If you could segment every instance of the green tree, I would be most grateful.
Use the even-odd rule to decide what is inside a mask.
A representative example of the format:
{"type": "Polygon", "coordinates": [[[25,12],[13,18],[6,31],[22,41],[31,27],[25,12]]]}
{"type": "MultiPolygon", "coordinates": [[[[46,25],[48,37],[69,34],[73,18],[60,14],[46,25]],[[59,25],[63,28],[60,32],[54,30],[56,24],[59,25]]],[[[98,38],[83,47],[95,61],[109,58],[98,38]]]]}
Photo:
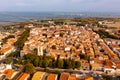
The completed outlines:
{"type": "Polygon", "coordinates": [[[90,59],[89,58],[86,54],[80,54],[80,58],[86,60],[90,59]]]}
{"type": "Polygon", "coordinates": [[[52,49],[56,49],[56,46],[54,45],[53,44],[52,49]]]}
{"type": "Polygon", "coordinates": [[[27,28],[20,36],[16,42],[13,44],[17,47],[22,47],[23,46],[25,41],[26,41],[28,36],[29,36],[30,30],[30,28],[27,28]]]}
{"type": "Polygon", "coordinates": [[[11,52],[9,55],[9,57],[13,57],[14,56],[14,52],[11,52]]]}
{"type": "Polygon", "coordinates": [[[42,63],[42,67],[46,68],[47,66],[48,68],[49,62],[49,61],[50,60],[44,59],[42,63]]]}
{"type": "Polygon", "coordinates": [[[1,42],[6,43],[8,39],[12,38],[16,38],[15,37],[14,35],[9,35],[1,40],[3,41],[1,42]]]}
{"type": "Polygon", "coordinates": [[[81,64],[79,61],[76,61],[75,64],[75,68],[80,68],[81,64]]]}
{"type": "Polygon", "coordinates": [[[112,76],[103,74],[102,76],[104,80],[114,80],[112,76]]]}
{"type": "Polygon", "coordinates": [[[60,34],[60,37],[63,37],[64,33],[62,31],[60,34]]]}
{"type": "Polygon", "coordinates": [[[18,64],[22,64],[22,59],[20,58],[18,58],[18,64]]]}
{"type": "Polygon", "coordinates": [[[6,62],[4,63],[9,64],[12,62],[12,58],[8,58],[6,62]]]}
{"type": "Polygon", "coordinates": [[[73,60],[71,60],[71,64],[73,69],[75,68],[76,62],[73,60]]]}
{"type": "Polygon", "coordinates": [[[43,33],[42,35],[46,37],[47,37],[47,34],[43,33]]]}
{"type": "Polygon", "coordinates": [[[109,34],[107,31],[103,30],[97,30],[99,31],[94,31],[98,34],[99,34],[101,38],[108,38],[117,39],[119,38],[114,35],[109,34]]]}
{"type": "Polygon", "coordinates": [[[35,69],[36,68],[32,65],[34,64],[28,63],[25,65],[24,72],[31,74],[34,73],[35,69]]]}
{"type": "Polygon", "coordinates": [[[64,66],[64,61],[62,59],[58,59],[56,62],[57,67],[59,68],[63,68],[64,66]]]}
{"type": "Polygon", "coordinates": [[[39,58],[37,56],[33,63],[33,65],[37,67],[38,65],[39,67],[39,58]]]}
{"type": "Polygon", "coordinates": [[[29,60],[32,64],[34,61],[38,56],[34,54],[29,53],[24,56],[25,60],[29,60]]]}
{"type": "Polygon", "coordinates": [[[67,59],[65,60],[64,61],[64,68],[68,69],[72,68],[71,60],[67,59]]]}

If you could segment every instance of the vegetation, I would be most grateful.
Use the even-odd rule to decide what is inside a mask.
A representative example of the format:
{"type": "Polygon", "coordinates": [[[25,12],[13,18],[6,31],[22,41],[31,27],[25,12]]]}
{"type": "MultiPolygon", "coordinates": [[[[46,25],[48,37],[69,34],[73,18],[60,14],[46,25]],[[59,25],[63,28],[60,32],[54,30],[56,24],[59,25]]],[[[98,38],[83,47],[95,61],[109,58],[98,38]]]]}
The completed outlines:
{"type": "Polygon", "coordinates": [[[85,26],[85,23],[79,23],[75,26],[85,26]]]}
{"type": "Polygon", "coordinates": [[[114,80],[112,76],[103,74],[102,76],[104,80],[114,80]]]}
{"type": "Polygon", "coordinates": [[[30,28],[27,28],[20,36],[16,42],[13,44],[17,47],[22,47],[23,46],[25,41],[26,41],[28,36],[29,36],[30,28]]]}
{"type": "Polygon", "coordinates": [[[24,72],[31,74],[34,73],[35,69],[33,65],[34,64],[28,63],[25,65],[24,72]]]}
{"type": "Polygon", "coordinates": [[[6,62],[4,63],[6,64],[10,64],[12,62],[12,58],[8,58],[6,62]]]}
{"type": "Polygon", "coordinates": [[[60,37],[63,37],[64,35],[64,33],[62,31],[60,34],[60,37]]]}
{"type": "MultiPolygon", "coordinates": [[[[39,56],[32,54],[28,54],[24,56],[25,59],[23,63],[21,64],[25,64],[30,63],[34,65],[36,67],[40,67],[47,68],[45,67],[56,68],[60,68],[69,69],[80,68],[81,64],[79,61],[75,61],[70,59],[59,59],[59,58],[56,60],[53,58],[49,56],[43,55],[45,56],[39,56]]],[[[22,62],[21,60],[20,62],[22,62]]]]}
{"type": "Polygon", "coordinates": [[[64,61],[61,59],[57,59],[56,64],[57,67],[59,68],[63,68],[64,66],[64,61]]]}
{"type": "Polygon", "coordinates": [[[54,23],[57,25],[60,25],[64,24],[65,20],[63,19],[58,19],[57,21],[56,19],[54,23]]]}
{"type": "Polygon", "coordinates": [[[10,35],[2,39],[2,42],[5,43],[6,43],[8,39],[12,38],[16,38],[15,37],[14,35],[10,35]]]}
{"type": "Polygon", "coordinates": [[[85,54],[80,54],[80,59],[88,60],[90,58],[85,54]]]}
{"type": "Polygon", "coordinates": [[[107,38],[118,39],[116,36],[110,34],[104,30],[99,30],[94,32],[98,33],[101,37],[102,38],[107,38]]]}
{"type": "Polygon", "coordinates": [[[46,37],[47,37],[47,34],[43,33],[45,34],[41,34],[46,37]]]}
{"type": "Polygon", "coordinates": [[[14,52],[11,52],[9,55],[9,57],[13,57],[14,56],[14,52]]]}
{"type": "Polygon", "coordinates": [[[56,46],[54,45],[53,44],[52,49],[56,49],[56,46]]]}

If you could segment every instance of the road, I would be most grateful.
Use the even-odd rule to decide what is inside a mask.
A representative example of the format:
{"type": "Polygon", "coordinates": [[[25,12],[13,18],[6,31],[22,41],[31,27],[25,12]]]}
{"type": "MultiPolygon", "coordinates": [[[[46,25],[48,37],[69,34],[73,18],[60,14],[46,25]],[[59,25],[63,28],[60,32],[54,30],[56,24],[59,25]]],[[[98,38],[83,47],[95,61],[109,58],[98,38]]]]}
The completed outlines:
{"type": "MultiPolygon", "coordinates": [[[[92,72],[92,71],[84,70],[79,70],[67,69],[59,69],[55,68],[55,69],[48,68],[44,69],[46,68],[36,67],[35,69],[39,71],[43,71],[54,72],[58,71],[62,72],[75,73],[81,74],[88,73],[92,72]]],[[[102,74],[104,72],[100,71],[93,71],[93,72],[97,74],[102,74]]]]}

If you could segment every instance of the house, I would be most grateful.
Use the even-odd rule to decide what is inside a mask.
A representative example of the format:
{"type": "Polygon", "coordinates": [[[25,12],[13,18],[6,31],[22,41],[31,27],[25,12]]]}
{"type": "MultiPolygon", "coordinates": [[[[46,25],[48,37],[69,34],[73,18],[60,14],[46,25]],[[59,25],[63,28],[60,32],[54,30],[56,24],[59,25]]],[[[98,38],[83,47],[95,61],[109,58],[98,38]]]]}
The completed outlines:
{"type": "Polygon", "coordinates": [[[31,76],[27,73],[23,73],[18,80],[29,80],[27,79],[31,76]]]}
{"type": "Polygon", "coordinates": [[[68,80],[68,79],[70,75],[69,73],[62,73],[60,77],[60,80],[68,80]]]}
{"type": "Polygon", "coordinates": [[[49,74],[47,78],[47,80],[57,80],[57,74],[49,74]]]}
{"type": "Polygon", "coordinates": [[[114,73],[115,71],[115,69],[110,67],[111,66],[104,66],[103,69],[104,72],[109,73],[114,73]]]}
{"type": "Polygon", "coordinates": [[[3,72],[7,69],[12,69],[12,65],[10,64],[5,64],[1,63],[0,66],[0,72],[3,72]]]}
{"type": "Polygon", "coordinates": [[[76,75],[70,75],[68,79],[69,80],[77,80],[76,75]]]}
{"type": "Polygon", "coordinates": [[[94,78],[92,77],[87,76],[86,75],[85,80],[94,80],[94,78]]]}
{"type": "Polygon", "coordinates": [[[87,60],[81,60],[83,59],[80,60],[81,64],[81,68],[87,70],[89,70],[90,66],[90,65],[87,60]]]}
{"type": "Polygon", "coordinates": [[[32,80],[42,80],[42,79],[45,74],[45,72],[37,72],[33,75],[32,80]]]}
{"type": "Polygon", "coordinates": [[[0,53],[6,55],[13,51],[14,49],[14,47],[10,47],[8,44],[9,47],[2,48],[0,51],[0,53]]]}
{"type": "Polygon", "coordinates": [[[70,47],[66,47],[64,51],[70,51],[72,49],[70,47]]]}
{"type": "Polygon", "coordinates": [[[11,79],[18,73],[17,71],[10,69],[8,69],[3,72],[6,76],[6,78],[11,79]]]}
{"type": "Polygon", "coordinates": [[[7,43],[10,45],[13,45],[15,43],[16,39],[15,38],[12,38],[8,39],[7,43]]]}
{"type": "Polygon", "coordinates": [[[3,71],[7,68],[5,68],[5,64],[0,64],[0,73],[3,72],[5,72],[3,71]]]}

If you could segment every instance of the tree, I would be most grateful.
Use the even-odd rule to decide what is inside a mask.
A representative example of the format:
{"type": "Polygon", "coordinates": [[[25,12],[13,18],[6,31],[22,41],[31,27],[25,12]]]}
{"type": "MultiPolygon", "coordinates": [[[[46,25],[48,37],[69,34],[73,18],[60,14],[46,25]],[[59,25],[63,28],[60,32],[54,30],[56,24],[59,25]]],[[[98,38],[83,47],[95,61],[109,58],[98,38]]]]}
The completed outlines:
{"type": "Polygon", "coordinates": [[[9,55],[9,57],[13,57],[14,56],[14,52],[11,52],[9,55]]]}
{"type": "Polygon", "coordinates": [[[75,68],[80,68],[81,64],[79,61],[76,61],[75,64],[75,68]]]}
{"type": "Polygon", "coordinates": [[[12,38],[16,38],[15,37],[14,35],[9,35],[1,40],[3,41],[1,42],[6,43],[8,39],[12,38]]]}
{"type": "Polygon", "coordinates": [[[74,69],[76,64],[74,63],[77,63],[73,60],[71,60],[71,64],[73,69],[74,69]]]}
{"type": "Polygon", "coordinates": [[[54,45],[53,44],[52,49],[56,49],[56,46],[54,45]]]}
{"type": "Polygon", "coordinates": [[[42,67],[44,67],[44,68],[48,67],[49,63],[50,62],[46,59],[44,59],[42,63],[42,67]]]}
{"type": "Polygon", "coordinates": [[[75,26],[85,26],[85,23],[79,23],[75,26]]]}
{"type": "Polygon", "coordinates": [[[50,60],[49,65],[48,66],[52,68],[53,68],[53,60],[50,60]]]}
{"type": "Polygon", "coordinates": [[[22,64],[22,59],[20,58],[18,58],[18,64],[22,64]]]}
{"type": "Polygon", "coordinates": [[[46,37],[47,37],[47,34],[43,33],[42,35],[46,37]]]}
{"type": "Polygon", "coordinates": [[[100,52],[104,52],[104,49],[101,49],[100,52]]]}
{"type": "Polygon", "coordinates": [[[108,80],[114,80],[112,76],[103,74],[103,76],[102,74],[103,79],[108,80]]]}
{"type": "Polygon", "coordinates": [[[85,54],[80,54],[80,58],[86,60],[88,60],[89,57],[85,54]]]}
{"type": "Polygon", "coordinates": [[[35,69],[36,68],[32,65],[34,64],[28,63],[25,65],[24,72],[31,74],[34,73],[35,69]]]}
{"type": "Polygon", "coordinates": [[[39,64],[39,58],[37,56],[33,63],[33,65],[37,67],[39,64]]]}
{"type": "Polygon", "coordinates": [[[20,36],[16,42],[13,44],[17,47],[22,47],[23,46],[25,41],[26,41],[28,36],[29,36],[30,30],[30,28],[27,28],[20,36]]]}
{"type": "Polygon", "coordinates": [[[63,37],[64,33],[62,31],[60,34],[60,37],[63,37]]]}
{"type": "Polygon", "coordinates": [[[58,59],[56,62],[57,67],[59,68],[63,68],[64,66],[64,61],[62,59],[58,59]]]}
{"type": "Polygon", "coordinates": [[[12,62],[12,58],[8,58],[6,62],[4,63],[9,64],[12,62]]]}
{"type": "Polygon", "coordinates": [[[107,31],[103,30],[97,30],[99,31],[94,31],[102,37],[100,38],[108,38],[117,39],[119,38],[114,35],[109,34],[107,31]]]}
{"type": "Polygon", "coordinates": [[[68,69],[72,68],[71,61],[72,60],[67,59],[65,60],[64,61],[64,68],[68,69]]]}
{"type": "Polygon", "coordinates": [[[25,60],[29,60],[32,64],[34,61],[38,56],[37,55],[28,53],[29,54],[27,54],[24,56],[25,60]]]}

